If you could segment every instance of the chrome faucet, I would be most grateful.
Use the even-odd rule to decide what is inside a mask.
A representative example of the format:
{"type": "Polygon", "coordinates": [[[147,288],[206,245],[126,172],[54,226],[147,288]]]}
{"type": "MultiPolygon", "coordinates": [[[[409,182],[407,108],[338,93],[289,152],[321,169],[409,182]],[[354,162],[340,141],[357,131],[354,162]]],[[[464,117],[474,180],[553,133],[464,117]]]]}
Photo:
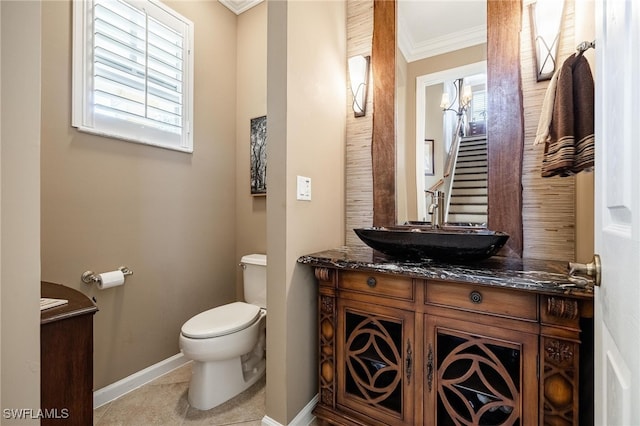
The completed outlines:
{"type": "Polygon", "coordinates": [[[431,226],[435,229],[439,228],[444,225],[444,192],[439,190],[432,191],[426,190],[432,197],[432,203],[429,205],[428,212],[431,216],[431,226]]]}

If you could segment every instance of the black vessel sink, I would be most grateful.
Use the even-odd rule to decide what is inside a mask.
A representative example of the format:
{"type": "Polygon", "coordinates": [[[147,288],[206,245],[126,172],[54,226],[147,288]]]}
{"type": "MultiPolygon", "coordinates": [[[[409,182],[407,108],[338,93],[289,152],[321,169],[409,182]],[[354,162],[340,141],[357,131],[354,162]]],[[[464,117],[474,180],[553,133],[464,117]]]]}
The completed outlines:
{"type": "Polygon", "coordinates": [[[434,229],[429,227],[411,226],[399,226],[395,227],[375,227],[354,229],[354,231],[365,244],[374,249],[390,256],[401,259],[415,259],[428,258],[455,262],[481,260],[495,255],[504,245],[509,238],[509,234],[484,229],[468,228],[450,228],[434,229]]]}

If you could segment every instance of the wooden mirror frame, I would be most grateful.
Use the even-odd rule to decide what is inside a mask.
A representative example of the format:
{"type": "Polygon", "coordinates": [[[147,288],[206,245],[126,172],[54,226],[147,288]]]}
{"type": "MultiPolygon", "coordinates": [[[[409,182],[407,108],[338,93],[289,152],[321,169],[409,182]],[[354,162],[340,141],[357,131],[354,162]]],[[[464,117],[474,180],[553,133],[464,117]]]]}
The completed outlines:
{"type": "MultiPolygon", "coordinates": [[[[522,13],[522,0],[487,0],[487,66],[488,108],[491,112],[487,118],[488,162],[488,229],[509,233],[510,238],[499,254],[508,257],[521,257],[523,248],[522,211],[522,166],[524,135],[523,108],[520,72],[520,36],[522,13]]],[[[395,130],[396,0],[374,0],[373,18],[372,65],[374,79],[373,90],[373,111],[372,162],[373,184],[373,226],[388,226],[397,224],[395,188],[396,181],[395,130]]]]}

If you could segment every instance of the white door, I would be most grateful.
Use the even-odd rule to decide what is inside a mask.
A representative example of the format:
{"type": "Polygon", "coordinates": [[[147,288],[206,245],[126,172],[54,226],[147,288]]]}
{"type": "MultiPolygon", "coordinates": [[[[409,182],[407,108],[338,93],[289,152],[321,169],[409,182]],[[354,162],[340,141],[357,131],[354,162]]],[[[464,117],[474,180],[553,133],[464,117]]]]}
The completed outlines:
{"type": "Polygon", "coordinates": [[[636,0],[596,0],[596,156],[595,179],[595,247],[602,259],[602,284],[595,291],[595,424],[605,426],[623,426],[640,425],[640,3],[636,0]]]}

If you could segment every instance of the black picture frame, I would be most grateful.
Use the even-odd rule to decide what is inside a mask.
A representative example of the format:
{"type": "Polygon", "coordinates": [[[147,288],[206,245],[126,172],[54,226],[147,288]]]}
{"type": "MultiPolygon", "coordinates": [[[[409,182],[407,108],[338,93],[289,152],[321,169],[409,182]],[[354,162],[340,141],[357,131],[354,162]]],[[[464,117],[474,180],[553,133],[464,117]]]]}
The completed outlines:
{"type": "Polygon", "coordinates": [[[251,195],[259,196],[266,195],[267,191],[266,184],[266,157],[267,153],[266,149],[267,137],[267,115],[250,119],[250,185],[251,195]]]}

